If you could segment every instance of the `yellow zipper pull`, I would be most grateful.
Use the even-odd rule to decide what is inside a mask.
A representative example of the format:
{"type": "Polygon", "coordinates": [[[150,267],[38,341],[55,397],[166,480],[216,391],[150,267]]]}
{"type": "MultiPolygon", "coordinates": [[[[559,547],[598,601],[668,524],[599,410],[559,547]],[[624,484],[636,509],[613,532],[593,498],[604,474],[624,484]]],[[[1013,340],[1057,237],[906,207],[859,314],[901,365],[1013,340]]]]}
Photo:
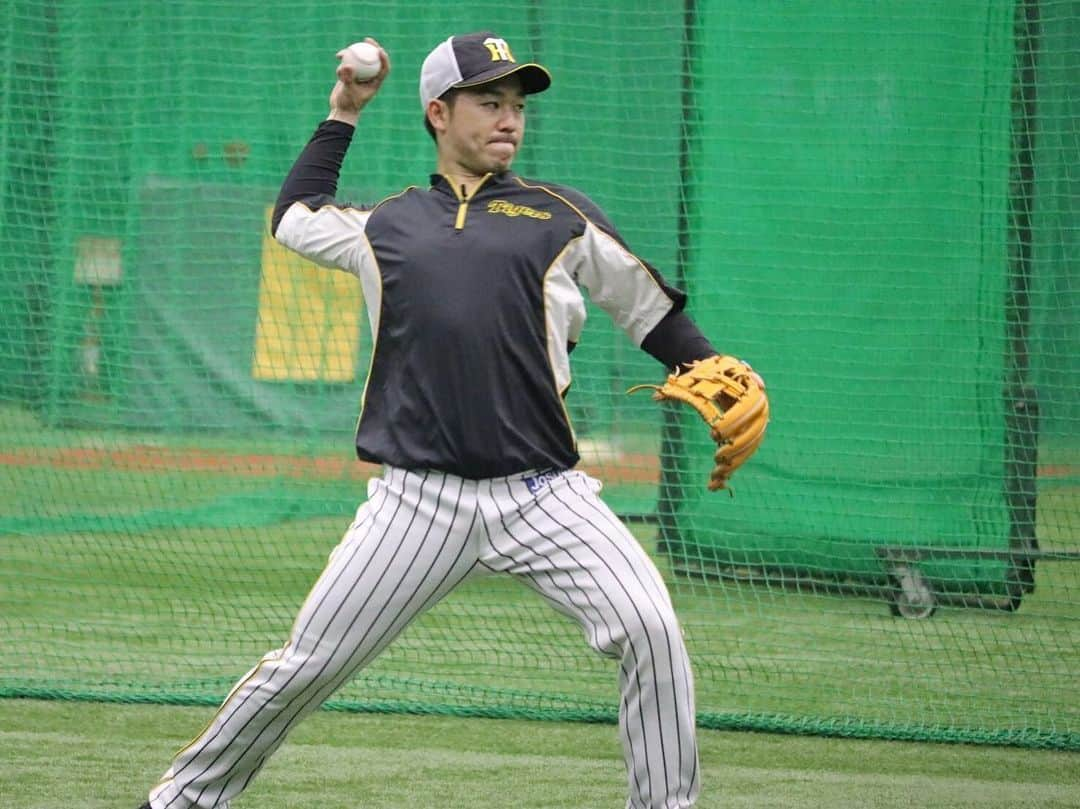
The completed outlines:
{"type": "Polygon", "coordinates": [[[459,207],[456,218],[455,225],[455,229],[459,231],[463,229],[465,221],[469,199],[467,195],[464,183],[461,187],[461,194],[459,207]]]}

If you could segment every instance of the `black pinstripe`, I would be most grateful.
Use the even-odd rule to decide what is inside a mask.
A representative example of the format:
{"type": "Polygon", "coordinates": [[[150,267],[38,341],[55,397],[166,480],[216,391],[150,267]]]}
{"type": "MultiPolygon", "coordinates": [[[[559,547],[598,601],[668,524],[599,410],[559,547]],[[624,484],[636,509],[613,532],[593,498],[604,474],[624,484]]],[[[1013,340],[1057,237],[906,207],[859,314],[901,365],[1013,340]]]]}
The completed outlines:
{"type": "Polygon", "coordinates": [[[622,691],[619,714],[630,789],[629,809],[672,809],[692,806],[699,776],[693,738],[683,739],[683,723],[692,723],[692,680],[666,588],[641,548],[578,472],[561,473],[530,493],[520,476],[475,482],[433,471],[417,472],[388,468],[337,549],[303,605],[285,647],[265,657],[234,689],[203,736],[180,753],[155,796],[158,808],[214,807],[243,791],[293,726],[370,661],[413,620],[476,571],[516,574],[555,608],[575,619],[585,630],[591,646],[599,653],[616,657],[622,691]],[[689,701],[679,712],[680,688],[689,701]]]}
{"type": "MultiPolygon", "coordinates": [[[[584,496],[574,488],[575,481],[568,481],[568,487],[578,495],[578,502],[590,504],[609,526],[609,530],[621,532],[625,530],[612,512],[604,506],[602,510],[597,505],[599,501],[584,496]]],[[[678,674],[675,670],[675,661],[678,656],[675,653],[672,638],[664,625],[664,635],[667,645],[672,683],[678,679],[678,674]]],[[[574,506],[560,498],[557,492],[553,490],[552,495],[558,501],[569,511],[587,522],[607,537],[609,533],[597,527],[588,519],[574,511],[574,506]]],[[[675,724],[678,761],[682,762],[684,741],[677,724],[675,724]]],[[[660,612],[652,598],[659,596],[666,606],[670,603],[666,592],[657,592],[649,596],[654,610],[660,612]]],[[[626,560],[633,571],[643,592],[648,592],[647,582],[642,580],[635,566],[626,560]]],[[[682,680],[688,694],[693,690],[687,679],[690,670],[686,667],[682,680]]],[[[673,691],[672,696],[672,710],[677,713],[679,706],[673,691]]],[[[697,778],[697,761],[695,756],[694,779],[697,778]]],[[[681,637],[677,642],[682,646],[681,637]]],[[[621,553],[621,549],[615,548],[621,553]]]]}
{"type": "MultiPolygon", "coordinates": [[[[583,621],[583,616],[573,615],[571,616],[590,627],[593,631],[592,636],[594,640],[591,644],[596,650],[604,654],[615,656],[604,649],[617,645],[615,639],[600,610],[593,602],[588,592],[582,589],[581,594],[589,607],[595,615],[596,621],[583,621]],[[598,632],[602,629],[608,629],[608,642],[605,644],[600,641],[598,632]]],[[[555,547],[559,547],[553,538],[537,528],[529,521],[520,504],[513,495],[512,488],[507,481],[507,495],[518,504],[517,514],[535,535],[549,542],[555,547]]],[[[551,561],[550,557],[522,541],[518,541],[520,546],[530,552],[543,556],[551,561]]],[[[556,591],[561,590],[550,571],[538,571],[537,576],[541,573],[547,577],[556,591]]],[[[501,516],[500,521],[508,536],[514,538],[512,531],[501,516]]],[[[545,597],[554,602],[560,608],[564,605],[556,599],[550,598],[541,589],[540,591],[545,597]]],[[[566,572],[573,582],[573,570],[566,572]]],[[[622,624],[622,628],[625,634],[626,627],[622,624]]],[[[569,598],[573,593],[567,592],[569,598]]]]}
{"type": "MultiPolygon", "coordinates": [[[[587,592],[583,590],[582,593],[597,614],[599,624],[608,629],[611,645],[617,645],[613,635],[612,636],[610,625],[605,621],[601,612],[593,603],[587,592]]],[[[636,768],[630,767],[629,777],[633,779],[635,792],[642,795],[645,791],[640,782],[636,768]]],[[[632,673],[626,669],[625,653],[618,656],[619,662],[619,668],[621,676],[624,681],[629,681],[632,673]]],[[[624,742],[630,753],[631,760],[637,761],[637,755],[634,751],[634,746],[633,739],[624,730],[624,742]]],[[[615,617],[619,624],[622,631],[623,636],[629,639],[630,635],[625,623],[622,619],[622,615],[619,611],[614,610],[615,617]]],[[[644,731],[644,718],[639,712],[639,718],[642,728],[642,737],[645,742],[645,756],[648,757],[648,746],[644,731]]],[[[630,650],[633,655],[635,660],[635,664],[637,663],[637,649],[630,643],[630,650]]],[[[590,576],[595,584],[600,585],[594,576],[590,576]]],[[[629,712],[625,711],[621,715],[628,718],[629,712]]],[[[614,604],[609,597],[608,600],[609,604],[614,608],[614,604]]],[[[638,678],[635,665],[635,669],[634,678],[638,678]]],[[[597,589],[603,593],[603,589],[598,586],[597,589]]],[[[567,572],[570,576],[572,581],[572,572],[567,572]]],[[[625,705],[625,699],[620,703],[625,705]]],[[[640,690],[640,681],[638,681],[638,686],[640,690]]],[[[579,569],[585,569],[582,565],[579,569]]],[[[552,582],[554,585],[554,580],[552,576],[552,582]]],[[[551,517],[544,512],[546,516],[551,517]]],[[[556,589],[559,589],[556,584],[556,589]]]]}
{"type": "MultiPolygon", "coordinates": [[[[248,699],[256,695],[260,691],[253,689],[249,695],[235,704],[229,714],[219,726],[218,730],[205,740],[200,749],[204,749],[217,739],[224,730],[226,723],[239,712],[246,707],[248,699]]],[[[230,751],[230,746],[225,746],[198,774],[192,781],[196,781],[218,762],[223,755],[230,751]]],[[[312,613],[306,625],[298,631],[294,631],[292,637],[301,637],[305,636],[311,623],[318,612],[317,608],[312,613]]],[[[254,712],[242,726],[231,735],[237,736],[259,717],[259,713],[254,712]]],[[[290,684],[303,668],[303,664],[281,685],[278,690],[290,684]]],[[[259,687],[264,689],[270,686],[275,672],[272,672],[269,678],[259,687]]],[[[401,504],[399,500],[391,523],[395,519],[401,504]]],[[[218,798],[227,786],[226,781],[218,791],[218,798]]],[[[243,753],[241,753],[231,767],[242,761],[243,753]]],[[[201,800],[206,787],[197,796],[196,801],[201,800]]],[[[183,773],[183,767],[175,773],[176,777],[183,773]]],[[[372,515],[371,522],[375,524],[377,515],[372,515]]],[[[166,809],[175,802],[175,798],[166,805],[166,809]]],[[[293,644],[290,637],[290,642],[286,644],[286,650],[293,644]]],[[[311,657],[310,653],[305,659],[305,664],[311,657]]],[[[341,606],[339,602],[335,611],[340,610],[341,606]]],[[[344,569],[338,575],[337,579],[344,573],[344,569]]],[[[327,596],[333,589],[332,586],[327,592],[327,596]]],[[[320,605],[325,602],[325,595],[320,605]]],[[[216,799],[211,805],[217,804],[216,799]]]]}
{"type": "MultiPolygon", "coordinates": [[[[614,603],[601,584],[585,565],[579,563],[572,553],[549,536],[530,525],[535,534],[545,539],[576,562],[576,569],[589,577],[592,581],[597,592],[601,593],[608,602],[627,642],[634,659],[635,680],[637,677],[638,660],[636,647],[630,642],[631,634],[622,618],[622,614],[616,607],[614,603]]],[[[534,500],[534,505],[557,526],[577,539],[584,545],[589,546],[568,526],[562,525],[543,509],[538,498],[534,500]]],[[[541,556],[549,561],[556,570],[560,569],[550,557],[526,543],[516,539],[511,532],[507,531],[507,535],[516,541],[523,548],[535,555],[541,556]]],[[[601,624],[610,630],[610,626],[606,623],[600,610],[592,602],[586,591],[582,588],[582,593],[597,614],[601,624]]],[[[644,716],[639,712],[639,719],[642,729],[642,736],[645,746],[644,756],[647,761],[649,755],[644,716]]],[[[566,603],[549,595],[540,588],[539,582],[536,582],[535,575],[530,575],[530,579],[535,582],[538,590],[548,599],[560,604],[566,603]]],[[[553,576],[549,575],[556,590],[560,592],[565,592],[554,580],[553,576]]],[[[623,659],[621,669],[625,676],[630,676],[625,667],[625,663],[623,659]]],[[[573,583],[573,570],[566,571],[569,578],[573,583]]],[[[584,622],[584,615],[574,615],[577,620],[584,622]]],[[[517,501],[513,496],[512,491],[508,485],[508,492],[512,500],[517,501]]],[[[525,520],[519,504],[518,511],[519,515],[525,520]]],[[[627,735],[627,740],[632,746],[632,739],[627,735]]],[[[621,661],[625,656],[625,650],[620,656],[621,661]]],[[[641,686],[639,678],[637,682],[639,690],[641,686]]],[[[633,774],[636,782],[637,774],[635,770],[633,774]]],[[[632,755],[633,760],[637,760],[637,755],[632,755]]],[[[641,791],[640,783],[637,783],[637,788],[641,791]]],[[[613,645],[617,645],[613,637],[612,639],[613,645]]]]}
{"type": "MultiPolygon", "coordinates": [[[[206,732],[199,738],[180,751],[177,756],[177,761],[186,756],[190,756],[190,760],[194,761],[198,755],[216,740],[228,722],[247,705],[248,696],[230,706],[230,699],[261,672],[264,663],[269,661],[265,658],[234,688],[206,732]],[[218,726],[217,731],[210,732],[214,725],[218,726]],[[228,715],[223,714],[228,708],[228,715]]],[[[193,780],[203,776],[225,751],[226,747],[198,773],[193,780]]],[[[365,519],[373,523],[378,512],[385,504],[385,496],[373,515],[369,509],[365,519]]],[[[178,794],[163,805],[163,809],[171,807],[182,795],[178,794]]],[[[186,765],[173,772],[174,778],[181,775],[186,765]]],[[[264,688],[271,681],[267,680],[259,686],[264,688]]],[[[357,521],[352,527],[358,526],[363,521],[357,521]]],[[[288,648],[288,642],[282,651],[288,648]]]]}
{"type": "MultiPolygon", "coordinates": [[[[398,619],[385,629],[375,641],[368,653],[359,660],[354,660],[357,648],[338,669],[337,673],[329,676],[323,675],[326,665],[312,681],[328,681],[301,704],[293,716],[288,719],[278,734],[270,743],[271,749],[275,748],[298,719],[315,708],[342,685],[360,668],[368,663],[412,621],[440,596],[448,576],[443,576],[434,590],[435,594],[424,602],[420,608],[414,611],[408,609],[409,600],[404,611],[398,615],[398,619]]],[[[350,630],[363,612],[364,608],[378,589],[389,571],[389,566],[380,576],[378,581],[350,624],[350,630]]],[[[425,582],[438,561],[442,558],[442,553],[437,553],[432,556],[432,560],[423,578],[425,582]]],[[[413,569],[411,562],[393,588],[392,593],[396,593],[405,581],[407,573],[413,569]]],[[[369,623],[373,627],[377,624],[388,606],[385,602],[369,623]]],[[[445,548],[453,529],[454,517],[440,545],[440,549],[445,548]]],[[[410,518],[410,525],[415,518],[424,497],[417,496],[417,509],[410,518]]],[[[457,560],[461,558],[464,548],[464,543],[449,568],[453,569],[457,560]]],[[[436,500],[441,501],[442,491],[447,479],[443,478],[440,482],[440,490],[436,500]]],[[[331,661],[345,644],[338,643],[330,657],[331,661]]],[[[431,521],[423,534],[426,539],[435,523],[431,521]]],[[[425,474],[421,482],[420,496],[429,475],[425,474]]],[[[455,519],[460,498],[460,489],[454,512],[455,519]]],[[[391,561],[396,557],[400,547],[392,556],[391,561]]],[[[248,782],[255,773],[251,773],[246,779],[248,782]]],[[[346,631],[345,637],[352,635],[346,631]]],[[[460,582],[456,582],[447,591],[460,582]]]]}
{"type": "MultiPolygon", "coordinates": [[[[598,630],[608,629],[609,647],[619,646],[611,630],[617,625],[625,639],[624,658],[620,670],[624,683],[641,694],[636,717],[643,749],[640,754],[635,748],[635,734],[628,724],[624,729],[624,740],[630,761],[654,762],[649,731],[655,721],[659,774],[651,764],[644,769],[650,785],[643,791],[636,768],[629,767],[634,789],[641,796],[655,793],[655,800],[671,793],[672,764],[681,772],[688,759],[692,768],[689,779],[680,778],[682,799],[688,804],[696,790],[697,748],[687,749],[679,723],[673,723],[674,740],[664,728],[665,707],[670,700],[677,715],[679,685],[685,695],[692,695],[692,683],[680,632],[675,638],[668,630],[674,619],[671,604],[661,580],[644,574],[613,537],[619,536],[636,547],[636,543],[618,520],[584,483],[585,477],[569,472],[534,496],[517,497],[508,481],[503,485],[515,507],[514,516],[524,525],[524,531],[509,523],[503,514],[499,520],[505,535],[527,553],[519,559],[517,554],[499,554],[524,572],[526,578],[541,595],[587,628],[594,628],[594,649],[606,651],[598,630]],[[662,678],[654,678],[650,692],[642,691],[641,667],[651,668],[653,660],[664,666],[655,649],[653,630],[638,606],[643,593],[654,616],[667,616],[658,625],[663,633],[662,645],[668,657],[666,668],[672,691],[670,698],[660,692],[662,678]],[[600,564],[623,593],[646,642],[640,650],[619,609],[603,585],[590,570],[590,563],[600,564]],[[579,577],[584,574],[609,607],[608,615],[598,606],[579,577]],[[626,581],[605,560],[610,552],[616,553],[629,571],[626,581]],[[594,562],[585,562],[569,545],[558,541],[557,536],[565,536],[580,544],[594,562]],[[528,514],[533,508],[549,522],[553,529],[545,529],[528,514]],[[527,556],[544,560],[551,570],[536,567],[527,556]],[[644,703],[652,704],[653,719],[645,717],[644,703]],[[545,503],[545,493],[560,511],[557,514],[545,503]],[[593,509],[603,519],[595,520],[583,511],[593,509]],[[588,526],[592,539],[579,531],[576,526],[588,526]],[[554,553],[564,554],[568,562],[559,562],[554,553]],[[626,670],[626,659],[632,661],[633,672],[626,670]],[[606,544],[596,545],[595,538],[606,538],[606,544]],[[671,752],[666,748],[673,741],[671,752]]],[[[630,721],[629,703],[625,699],[620,703],[624,722],[630,721]]]]}
{"type": "MultiPolygon", "coordinates": [[[[590,501],[586,500],[584,502],[592,503],[604,520],[614,529],[620,529],[622,525],[611,511],[599,501],[595,500],[590,501]],[[604,507],[597,509],[597,504],[604,507]]],[[[669,653],[669,658],[672,664],[671,674],[674,682],[677,675],[674,669],[674,664],[677,656],[674,652],[671,636],[667,632],[665,627],[665,637],[667,641],[669,653]]],[[[684,754],[684,741],[679,725],[675,724],[676,733],[678,760],[682,762],[684,754]]],[[[686,694],[693,694],[693,685],[690,679],[690,670],[688,665],[683,667],[683,686],[686,694]]],[[[688,784],[684,796],[689,799],[692,786],[697,784],[698,770],[698,761],[696,755],[692,759],[694,765],[692,779],[688,784]]],[[[667,603],[671,602],[666,590],[655,594],[667,603]]],[[[676,700],[673,705],[673,709],[677,711],[679,706],[676,700]]],[[[574,482],[570,482],[570,488],[574,490],[574,482]]],[[[681,636],[677,642],[682,645],[681,636]]]]}
{"type": "MultiPolygon", "coordinates": [[[[641,611],[637,608],[636,601],[623,582],[619,580],[619,585],[634,608],[634,612],[641,625],[642,633],[646,640],[648,647],[648,659],[651,661],[656,659],[652,641],[652,637],[641,611]]],[[[665,793],[671,790],[668,778],[667,753],[665,749],[662,728],[660,728],[659,738],[661,748],[660,752],[663,768],[665,793]]],[[[642,739],[645,747],[644,758],[646,762],[650,761],[648,734],[645,725],[645,719],[639,703],[639,717],[642,727],[642,739]]],[[[604,560],[604,556],[596,549],[591,546],[575,533],[570,531],[569,527],[563,526],[569,531],[594,553],[598,559],[604,560]]],[[[660,694],[654,678],[653,689],[654,701],[659,711],[660,694]]],[[[642,694],[642,686],[638,672],[639,667],[635,666],[635,677],[638,694],[642,694]]],[[[551,492],[552,497],[566,507],[566,502],[559,497],[553,486],[551,492]]],[[[652,785],[653,775],[651,770],[647,770],[649,783],[648,784],[649,793],[652,794],[652,785]]],[[[633,570],[633,566],[621,551],[611,543],[616,551],[620,552],[624,559],[633,570]]],[[[631,649],[633,650],[635,662],[639,660],[636,647],[631,643],[631,649]]],[[[613,569],[605,563],[613,577],[618,581],[618,577],[613,569]]],[[[568,511],[580,519],[584,519],[572,509],[567,507],[568,511]]],[[[671,655],[670,640],[665,629],[665,635],[668,641],[669,658],[671,655]]],[[[647,591],[638,575],[638,581],[642,586],[642,591],[647,591]]],[[[651,603],[655,613],[660,614],[656,607],[655,603],[651,603]]],[[[583,520],[594,528],[597,528],[590,521],[583,520]]],[[[672,678],[674,681],[674,672],[672,668],[672,678]]]]}
{"type": "MultiPolygon", "coordinates": [[[[425,609],[446,591],[452,589],[457,583],[445,588],[446,579],[444,575],[435,589],[435,595],[428,599],[419,610],[413,613],[403,613],[407,618],[390,625],[382,634],[372,649],[362,660],[355,661],[351,655],[338,669],[336,673],[327,675],[327,669],[342,647],[340,642],[328,656],[327,660],[311,680],[326,683],[306,700],[302,701],[269,745],[271,749],[277,746],[288,730],[299,718],[316,707],[358,669],[373,657],[403,629],[405,624],[425,609]]],[[[295,678],[306,670],[307,664],[321,644],[326,631],[340,611],[347,599],[342,599],[336,606],[329,619],[324,622],[324,632],[314,640],[311,651],[288,679],[278,687],[278,693],[292,683],[295,678]]],[[[231,766],[230,771],[242,763],[253,747],[261,751],[268,745],[260,744],[261,735],[270,727],[274,720],[287,713],[293,702],[292,701],[278,712],[278,716],[271,716],[245,750],[239,753],[231,766]]],[[[300,637],[307,635],[312,625],[319,616],[327,599],[336,589],[336,584],[346,568],[344,566],[336,578],[334,584],[327,588],[322,601],[311,611],[307,623],[302,627],[298,627],[295,636],[300,637]]],[[[423,500],[422,491],[427,478],[425,473],[421,482],[416,507],[409,516],[409,525],[413,522],[423,500]]],[[[206,765],[203,769],[193,780],[197,780],[213,767],[228,750],[227,746],[206,765]]],[[[391,518],[387,530],[379,540],[380,544],[393,533],[392,525],[398,518],[397,510],[402,506],[399,499],[394,514],[391,518]]],[[[217,796],[211,806],[216,804],[222,794],[228,790],[232,783],[230,779],[225,781],[217,791],[217,796]]],[[[233,734],[239,736],[259,714],[255,713],[233,734]]],[[[244,707],[248,698],[244,697],[230,712],[229,719],[244,707]]],[[[208,738],[201,747],[204,749],[215,740],[224,727],[222,722],[222,727],[208,738]]],[[[352,593],[362,576],[367,570],[366,564],[348,592],[352,593]]],[[[372,591],[373,595],[384,579],[388,570],[382,573],[372,591]]],[[[429,574],[441,556],[434,555],[428,570],[429,574]]],[[[453,521],[443,539],[443,548],[452,531],[453,521]]],[[[370,622],[374,625],[385,609],[385,605],[370,622]]],[[[348,627],[352,628],[362,613],[362,607],[348,627]]],[[[378,515],[377,511],[368,520],[372,525],[378,521],[378,515]]],[[[245,776],[244,787],[248,783],[255,773],[251,772],[245,776]]],[[[454,568],[463,551],[462,547],[450,568],[454,568]]],[[[205,792],[205,788],[197,795],[196,801],[201,801],[205,792]]],[[[264,683],[261,687],[269,687],[272,683],[272,678],[264,683]]],[[[394,587],[394,593],[400,588],[403,578],[394,587]]],[[[265,761],[266,753],[259,752],[260,757],[265,761]]],[[[184,773],[182,769],[176,772],[177,777],[184,773]]],[[[457,503],[455,503],[454,515],[456,520],[457,503]]],[[[406,569],[406,573],[412,569],[411,563],[406,569]]],[[[407,479],[408,474],[397,471],[407,479]]],[[[370,599],[370,595],[364,603],[366,605],[370,599]]],[[[302,697],[306,690],[297,696],[302,697]]],[[[445,478],[440,482],[445,485],[445,478]]],[[[167,806],[173,805],[171,800],[167,806]]]]}
{"type": "MultiPolygon", "coordinates": [[[[262,728],[251,741],[246,749],[238,755],[233,767],[240,765],[251,750],[261,751],[267,747],[273,749],[276,742],[281,740],[293,722],[305,713],[305,709],[312,709],[320,704],[325,697],[316,701],[316,695],[324,690],[331,694],[335,687],[323,685],[313,696],[303,699],[307,689],[303,689],[283,708],[275,715],[268,717],[262,728]],[[259,740],[282,715],[287,717],[283,728],[268,745],[259,745],[259,740]],[[294,703],[299,704],[289,717],[289,710],[293,707],[294,703]]],[[[331,615],[324,620],[323,629],[311,645],[311,652],[282,685],[278,692],[284,691],[303,672],[313,683],[330,681],[331,685],[340,675],[341,671],[348,668],[351,654],[338,669],[336,673],[328,674],[332,663],[344,644],[344,638],[349,636],[348,632],[337,634],[339,641],[327,655],[325,661],[314,675],[306,675],[307,662],[311,660],[326,638],[335,619],[341,612],[370,566],[370,559],[348,590],[346,596],[336,601],[331,615]]],[[[301,637],[307,637],[307,630],[321,613],[322,608],[334,591],[334,587],[330,587],[318,607],[313,611],[301,637]]],[[[411,526],[415,520],[423,497],[417,497],[417,506],[409,516],[408,525],[411,526]]],[[[389,567],[380,574],[380,578],[364,603],[367,604],[388,571],[389,567]]],[[[349,629],[355,626],[363,612],[362,607],[353,617],[349,625],[349,629]]],[[[390,534],[388,530],[379,539],[380,547],[390,534]]],[[[219,791],[219,797],[228,787],[231,781],[226,781],[219,791]]],[[[427,479],[426,474],[420,482],[421,495],[427,479]]],[[[396,513],[391,520],[391,525],[396,517],[396,513]]]]}

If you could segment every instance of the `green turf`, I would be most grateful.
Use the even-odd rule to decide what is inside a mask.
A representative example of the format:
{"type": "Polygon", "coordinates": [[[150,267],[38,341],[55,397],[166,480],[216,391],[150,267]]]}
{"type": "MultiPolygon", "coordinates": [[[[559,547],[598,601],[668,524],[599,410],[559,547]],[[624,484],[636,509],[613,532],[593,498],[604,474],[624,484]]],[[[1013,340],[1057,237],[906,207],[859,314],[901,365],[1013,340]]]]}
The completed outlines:
{"type": "MultiPolygon", "coordinates": [[[[0,626],[10,653],[0,659],[0,694],[212,704],[265,652],[282,644],[300,603],[363,497],[362,482],[180,471],[21,465],[0,463],[0,626]]],[[[892,617],[880,594],[834,592],[739,579],[684,576],[657,547],[654,529],[638,525],[634,527],[670,584],[690,649],[697,680],[700,723],[714,729],[751,728],[895,738],[966,739],[1080,749],[1080,563],[1039,563],[1035,587],[1017,613],[944,605],[930,621],[908,621],[892,617]]],[[[615,714],[615,666],[586,648],[580,629],[542,604],[531,591],[505,578],[469,583],[415,623],[351,685],[334,695],[337,706],[494,715],[610,718],[615,714]]],[[[0,408],[0,437],[9,448],[160,445],[162,437],[49,430],[0,408]]],[[[1039,539],[1046,548],[1074,549],[1080,498],[1076,487],[1055,483],[1040,496],[1039,539]]],[[[168,448],[183,448],[184,441],[169,439],[168,448]]]]}
{"type": "MultiPolygon", "coordinates": [[[[236,809],[540,809],[614,809],[624,802],[622,758],[613,727],[605,725],[319,712],[299,726],[242,799],[235,803],[236,809]]],[[[698,807],[818,807],[862,809],[917,807],[988,809],[1080,807],[1080,756],[1068,753],[954,745],[810,738],[772,734],[702,731],[700,740],[704,791],[698,807]]],[[[7,809],[135,809],[178,747],[201,729],[213,709],[7,700],[0,702],[0,804],[7,809]]]]}
{"type": "MultiPolygon", "coordinates": [[[[737,581],[698,582],[671,577],[696,671],[702,720],[714,728],[744,727],[747,715],[759,717],[758,726],[805,726],[799,717],[815,717],[816,729],[841,733],[867,730],[848,720],[902,726],[904,739],[923,725],[951,728],[1044,728],[1075,732],[1080,720],[1074,672],[1080,671],[1080,604],[1068,597],[1080,591],[1080,565],[1041,565],[1037,590],[1017,614],[945,608],[929,622],[894,619],[880,600],[764,588],[737,581]]],[[[300,601],[319,572],[345,521],[335,518],[252,528],[199,528],[84,534],[0,535],[0,602],[7,642],[21,653],[0,663],[0,687],[138,698],[215,701],[265,652],[281,644],[300,601]]],[[[541,604],[530,591],[508,579],[488,579],[463,587],[413,626],[337,698],[349,702],[424,702],[476,711],[513,703],[518,711],[613,712],[615,667],[586,648],[579,629],[541,604]]],[[[652,533],[642,528],[642,540],[651,545],[652,533]]]]}

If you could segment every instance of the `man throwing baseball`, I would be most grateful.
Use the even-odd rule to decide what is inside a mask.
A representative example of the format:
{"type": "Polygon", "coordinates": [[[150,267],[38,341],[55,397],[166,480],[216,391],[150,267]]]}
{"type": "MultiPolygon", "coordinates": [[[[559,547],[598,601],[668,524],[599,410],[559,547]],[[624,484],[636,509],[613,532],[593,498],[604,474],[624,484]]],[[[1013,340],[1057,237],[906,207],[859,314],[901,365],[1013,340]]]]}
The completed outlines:
{"type": "Polygon", "coordinates": [[[738,361],[720,357],[683,310],[686,297],[630,251],[598,207],[577,190],[516,176],[510,169],[525,135],[527,97],[550,87],[551,75],[538,64],[517,61],[507,41],[487,32],[450,37],[423,61],[419,91],[427,129],[435,140],[436,170],[426,188],[412,187],[371,207],[354,207],[334,200],[339,171],[362,114],[391,69],[385,51],[377,77],[357,83],[347,62],[339,66],[328,117],[318,127],[284,182],[273,217],[272,230],[279,242],[322,265],[352,273],[361,283],[375,344],[355,438],[357,455],[384,468],[303,605],[286,644],[268,654],[235,686],[206,730],[178,754],[142,809],[221,808],[243,791],[292,727],[373,659],[418,616],[468,578],[501,573],[515,577],[580,624],[591,647],[616,661],[620,696],[619,729],[626,760],[630,809],[674,809],[693,805],[699,791],[693,680],[683,637],[664,582],[643,549],[599,497],[600,483],[575,468],[579,458],[564,398],[572,381],[569,354],[581,336],[585,318],[584,290],[639,346],[674,372],[656,394],[700,407],[719,446],[710,488],[719,488],[760,442],[768,415],[759,377],[738,361]]]}

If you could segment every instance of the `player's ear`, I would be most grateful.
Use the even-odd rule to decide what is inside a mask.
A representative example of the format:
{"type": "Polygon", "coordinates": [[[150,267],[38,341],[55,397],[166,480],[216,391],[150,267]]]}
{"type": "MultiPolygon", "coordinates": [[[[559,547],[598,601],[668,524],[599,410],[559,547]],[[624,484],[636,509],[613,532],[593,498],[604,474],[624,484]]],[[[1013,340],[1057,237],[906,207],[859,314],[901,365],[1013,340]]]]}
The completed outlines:
{"type": "Polygon", "coordinates": [[[440,133],[445,132],[448,125],[449,119],[451,112],[449,104],[441,99],[436,98],[429,101],[426,111],[426,116],[427,120],[434,131],[440,133]]]}

